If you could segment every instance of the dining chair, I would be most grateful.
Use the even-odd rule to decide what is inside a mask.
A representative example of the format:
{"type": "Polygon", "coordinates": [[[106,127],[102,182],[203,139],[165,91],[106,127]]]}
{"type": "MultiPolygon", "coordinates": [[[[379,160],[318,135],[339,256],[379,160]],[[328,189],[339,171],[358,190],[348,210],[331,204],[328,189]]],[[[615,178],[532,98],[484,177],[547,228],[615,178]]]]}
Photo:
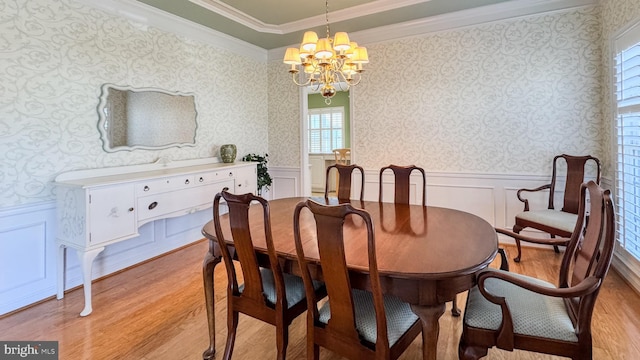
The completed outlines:
{"type": "Polygon", "coordinates": [[[338,181],[336,195],[339,201],[348,201],[351,197],[352,173],[356,169],[360,172],[361,176],[360,193],[359,200],[363,202],[364,188],[364,171],[362,167],[354,164],[346,165],[334,164],[327,167],[326,173],[324,197],[328,199],[330,171],[335,168],[338,173],[338,181]]]}
{"type": "MultiPolygon", "coordinates": [[[[351,152],[350,148],[340,148],[336,149],[331,150],[334,154],[335,164],[345,165],[349,165],[350,163],[350,158],[351,152]]],[[[339,183],[339,175],[336,171],[335,179],[336,178],[335,182],[336,186],[337,187],[339,183]]]]}
{"type": "MultiPolygon", "coordinates": [[[[261,197],[251,194],[235,195],[223,190],[214,197],[213,214],[216,237],[224,261],[228,279],[227,296],[227,326],[228,332],[224,356],[225,360],[231,360],[240,312],[276,326],[276,337],[277,359],[282,360],[286,359],[286,350],[288,342],[288,326],[295,318],[306,310],[305,290],[302,278],[283,272],[274,247],[271,230],[269,206],[268,202],[261,197]],[[258,257],[254,249],[255,245],[250,230],[250,221],[263,221],[265,245],[268,253],[268,268],[260,267],[258,257]],[[234,248],[233,253],[227,246],[221,223],[220,210],[221,198],[225,201],[228,208],[228,217],[234,248]],[[252,202],[257,202],[263,209],[263,219],[249,219],[249,208],[252,202]],[[238,275],[233,262],[234,258],[240,262],[243,284],[238,284],[238,275]]],[[[326,297],[326,290],[321,282],[313,282],[314,298],[326,297]]]]}
{"type": "Polygon", "coordinates": [[[590,155],[582,156],[574,156],[564,154],[554,156],[552,174],[550,183],[533,189],[522,188],[517,191],[517,198],[524,203],[524,210],[516,215],[513,231],[497,228],[497,232],[514,237],[518,253],[514,259],[515,263],[521,261],[521,241],[525,241],[540,244],[553,245],[555,252],[559,253],[559,246],[566,246],[576,223],[578,216],[580,186],[585,180],[585,171],[591,162],[595,177],[594,182],[599,185],[601,168],[599,159],[590,155]],[[530,209],[529,199],[523,197],[524,193],[534,193],[548,190],[548,204],[547,209],[540,209],[534,210],[530,209]],[[515,237],[513,233],[518,234],[525,228],[533,228],[549,234],[550,238],[526,236],[515,237]],[[564,188],[562,206],[560,210],[555,209],[555,198],[556,186],[564,181],[564,188]],[[563,177],[559,170],[561,163],[566,165],[563,177]]]}
{"type": "MultiPolygon", "coordinates": [[[[422,176],[422,180],[421,184],[422,188],[422,206],[426,206],[426,177],[424,169],[415,165],[403,166],[395,165],[391,164],[391,165],[381,168],[379,174],[379,201],[383,202],[383,189],[384,185],[383,178],[383,173],[390,169],[394,175],[394,203],[409,204],[410,202],[410,176],[415,171],[419,172],[422,176]]],[[[505,252],[503,248],[499,248],[499,253],[501,257],[501,269],[508,271],[509,269],[505,252]]],[[[454,316],[460,316],[461,312],[457,305],[457,298],[453,299],[451,313],[454,316]]],[[[419,190],[417,194],[420,194],[419,190]]]]}
{"type": "Polygon", "coordinates": [[[396,297],[383,294],[377,266],[374,229],[369,213],[362,209],[355,208],[349,203],[328,206],[319,204],[311,200],[297,204],[294,213],[294,236],[297,256],[305,286],[308,310],[307,317],[307,359],[319,359],[319,346],[321,346],[350,359],[397,359],[421,332],[421,323],[408,304],[396,297]],[[361,218],[360,226],[367,226],[367,245],[368,269],[371,291],[352,289],[345,255],[345,240],[342,229],[346,226],[357,226],[355,218],[361,218]],[[327,300],[319,307],[313,288],[310,267],[303,246],[310,239],[301,239],[300,218],[303,209],[308,209],[315,219],[316,227],[317,250],[322,276],[328,292],[327,300]]]}
{"type": "Polygon", "coordinates": [[[416,195],[422,194],[422,205],[426,206],[426,177],[424,169],[414,165],[404,166],[394,165],[393,164],[381,168],[379,174],[379,201],[383,202],[383,173],[387,170],[392,170],[394,177],[394,202],[408,204],[410,203],[410,177],[413,172],[416,171],[420,173],[422,177],[421,187],[422,191],[418,191],[416,195]]]}
{"type": "Polygon", "coordinates": [[[338,149],[333,149],[332,151],[334,155],[335,161],[335,163],[343,165],[348,165],[349,163],[351,151],[350,148],[340,148],[338,149]]]}
{"type": "Polygon", "coordinates": [[[506,350],[519,349],[568,357],[574,359],[592,359],[592,338],[591,321],[598,293],[610,266],[615,240],[615,214],[609,190],[604,190],[592,180],[579,187],[578,218],[562,260],[557,288],[552,284],[532,277],[496,270],[483,271],[478,275],[477,286],[470,290],[465,311],[462,334],[459,345],[459,359],[477,359],[486,355],[487,349],[494,346],[506,350]],[[590,214],[587,222],[587,208],[590,214]]]}

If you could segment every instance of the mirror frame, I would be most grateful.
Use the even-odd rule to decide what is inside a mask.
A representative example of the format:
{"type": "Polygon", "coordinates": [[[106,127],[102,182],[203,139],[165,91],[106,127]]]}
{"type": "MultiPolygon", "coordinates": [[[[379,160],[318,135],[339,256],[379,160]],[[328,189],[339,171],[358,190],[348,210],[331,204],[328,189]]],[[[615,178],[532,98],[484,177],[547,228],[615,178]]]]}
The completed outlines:
{"type": "Polygon", "coordinates": [[[173,147],[182,147],[186,146],[195,147],[198,128],[198,111],[194,93],[190,93],[178,91],[171,91],[159,88],[147,87],[138,88],[130,86],[122,86],[109,83],[104,83],[101,88],[101,92],[97,109],[99,119],[97,125],[103,149],[107,152],[130,151],[139,149],[146,150],[161,150],[173,147]],[[175,142],[163,145],[155,146],[143,145],[121,146],[111,147],[110,140],[104,126],[107,120],[103,110],[107,104],[107,100],[110,88],[122,91],[145,92],[157,92],[174,96],[191,96],[194,98],[195,124],[193,142],[175,142]]]}

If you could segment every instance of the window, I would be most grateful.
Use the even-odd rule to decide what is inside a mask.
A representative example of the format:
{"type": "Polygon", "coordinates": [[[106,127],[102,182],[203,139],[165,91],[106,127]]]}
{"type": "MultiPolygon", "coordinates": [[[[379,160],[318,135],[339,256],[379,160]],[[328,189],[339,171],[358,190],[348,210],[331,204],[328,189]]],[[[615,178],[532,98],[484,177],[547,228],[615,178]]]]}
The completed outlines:
{"type": "Polygon", "coordinates": [[[616,112],[617,157],[616,164],[616,200],[618,216],[618,238],[620,245],[636,258],[640,260],[640,22],[615,39],[615,65],[616,69],[615,80],[616,101],[614,105],[616,112]]]}
{"type": "Polygon", "coordinates": [[[309,153],[320,153],[331,154],[333,149],[344,147],[344,107],[334,107],[330,108],[309,109],[309,153]]]}

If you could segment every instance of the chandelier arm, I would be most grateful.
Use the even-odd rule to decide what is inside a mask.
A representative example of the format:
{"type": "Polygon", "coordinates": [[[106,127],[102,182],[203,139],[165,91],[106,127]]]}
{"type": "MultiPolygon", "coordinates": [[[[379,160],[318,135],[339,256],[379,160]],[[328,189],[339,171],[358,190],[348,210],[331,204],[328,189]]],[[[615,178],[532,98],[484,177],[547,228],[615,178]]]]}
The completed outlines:
{"type": "Polygon", "coordinates": [[[307,78],[305,82],[299,82],[296,78],[298,74],[297,71],[296,73],[292,73],[292,79],[295,84],[299,86],[304,86],[308,85],[311,81],[311,78],[307,78]]]}
{"type": "Polygon", "coordinates": [[[350,86],[355,86],[359,84],[362,78],[360,73],[356,73],[350,78],[352,79],[346,79],[346,83],[350,86]]]}

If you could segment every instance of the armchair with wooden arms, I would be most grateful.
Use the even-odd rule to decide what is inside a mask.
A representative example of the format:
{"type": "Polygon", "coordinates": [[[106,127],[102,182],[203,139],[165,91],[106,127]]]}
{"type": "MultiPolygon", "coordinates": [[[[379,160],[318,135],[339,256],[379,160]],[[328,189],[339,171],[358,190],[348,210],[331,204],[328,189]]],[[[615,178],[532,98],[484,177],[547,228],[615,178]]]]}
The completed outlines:
{"type": "Polygon", "coordinates": [[[307,293],[308,312],[307,317],[307,359],[317,360],[319,356],[319,346],[324,347],[346,358],[357,360],[364,359],[397,359],[421,332],[421,323],[408,304],[396,297],[383,295],[382,286],[377,267],[374,228],[370,215],[364,209],[357,209],[346,203],[340,205],[326,206],[308,200],[297,205],[294,214],[294,236],[298,260],[307,293]],[[367,227],[367,240],[368,266],[371,291],[352,289],[346,263],[343,230],[345,223],[350,221],[358,221],[367,227]],[[311,275],[308,262],[302,244],[309,241],[302,238],[300,224],[301,211],[310,211],[315,219],[320,269],[328,292],[327,301],[319,307],[314,298],[311,275]]]}
{"type": "Polygon", "coordinates": [[[352,174],[354,170],[358,170],[361,175],[360,193],[359,200],[363,201],[365,179],[364,178],[364,169],[358,165],[352,164],[350,165],[334,164],[327,167],[326,172],[325,190],[324,197],[328,199],[329,185],[330,171],[335,168],[338,173],[338,183],[336,192],[336,196],[340,202],[349,200],[351,196],[352,174]]]}
{"type": "MultiPolygon", "coordinates": [[[[288,326],[295,318],[307,309],[304,286],[302,278],[283,272],[274,247],[271,231],[269,205],[267,201],[261,197],[252,194],[236,195],[224,191],[214,196],[213,213],[216,237],[225,265],[228,278],[227,299],[227,322],[228,332],[224,356],[225,360],[231,359],[240,312],[276,326],[277,359],[285,360],[288,340],[288,326]],[[262,221],[264,229],[264,237],[268,254],[269,268],[259,266],[259,258],[254,249],[254,245],[250,231],[250,221],[262,221]],[[222,228],[219,208],[221,199],[225,200],[229,211],[228,218],[233,240],[234,249],[233,253],[227,246],[222,228]],[[257,202],[263,209],[263,219],[249,220],[249,208],[252,202],[257,202]],[[233,259],[240,262],[244,284],[239,284],[233,259]]],[[[327,295],[322,283],[314,282],[312,286],[315,297],[319,299],[327,295]]]]}
{"type": "Polygon", "coordinates": [[[459,359],[477,359],[486,355],[488,348],[495,346],[507,350],[519,349],[568,357],[574,359],[592,359],[592,344],[591,321],[598,293],[610,266],[615,242],[615,214],[609,190],[604,190],[592,180],[580,186],[578,219],[561,263],[558,287],[548,282],[522,275],[495,270],[487,270],[480,273],[477,279],[478,285],[469,291],[459,346],[459,359]],[[588,222],[586,218],[586,209],[590,209],[588,222]],[[588,194],[590,203],[585,202],[588,194]]]}
{"type": "Polygon", "coordinates": [[[525,241],[540,244],[553,245],[555,252],[559,252],[558,246],[566,246],[574,228],[578,215],[580,185],[585,181],[585,172],[589,162],[593,162],[595,173],[594,183],[599,184],[601,167],[598,159],[592,156],[574,156],[563,154],[554,157],[552,175],[550,183],[534,189],[518,189],[517,198],[524,203],[524,211],[516,215],[513,232],[505,229],[496,228],[497,232],[513,237],[516,243],[518,253],[514,260],[518,263],[521,259],[521,241],[525,241]],[[566,173],[563,197],[563,207],[559,210],[555,209],[554,198],[556,186],[563,179],[558,175],[559,160],[564,160],[566,164],[566,173]],[[548,190],[549,194],[547,209],[531,210],[529,204],[529,199],[523,197],[524,193],[533,193],[548,190]],[[549,234],[551,238],[546,238],[526,236],[513,236],[527,227],[543,231],[549,234]]]}

